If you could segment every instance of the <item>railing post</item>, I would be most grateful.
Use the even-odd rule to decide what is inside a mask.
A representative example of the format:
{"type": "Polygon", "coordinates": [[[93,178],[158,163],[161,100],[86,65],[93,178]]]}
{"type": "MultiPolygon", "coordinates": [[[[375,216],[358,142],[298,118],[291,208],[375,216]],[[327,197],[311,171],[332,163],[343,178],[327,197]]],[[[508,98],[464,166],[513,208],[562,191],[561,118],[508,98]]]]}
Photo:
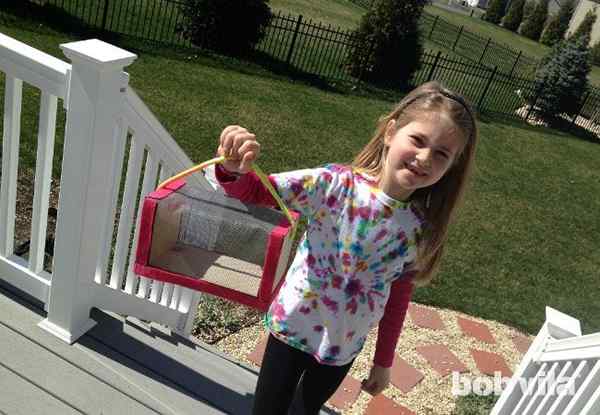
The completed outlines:
{"type": "Polygon", "coordinates": [[[70,344],[96,324],[89,316],[93,303],[95,281],[101,278],[99,263],[104,241],[102,237],[108,224],[106,218],[112,196],[113,186],[107,171],[116,165],[116,147],[118,138],[117,117],[122,107],[123,99],[122,92],[127,83],[127,78],[122,69],[134,61],[137,55],[95,39],[60,45],[63,52],[72,62],[66,102],[68,108],[62,166],[54,259],[54,267],[48,304],[47,318],[41,322],[40,326],[70,344]]]}
{"type": "Polygon", "coordinates": [[[483,107],[484,99],[495,76],[497,72],[497,66],[495,66],[491,73],[490,77],[482,94],[477,105],[478,111],[483,114],[483,107]]]}
{"type": "Polygon", "coordinates": [[[433,22],[432,27],[428,36],[428,39],[431,39],[435,28],[438,21],[439,17],[440,16],[436,15],[433,22]]]}
{"type": "Polygon", "coordinates": [[[438,51],[435,58],[427,79],[428,82],[432,80],[434,72],[437,67],[442,52],[440,51],[438,51]]]}
{"type": "Polygon", "coordinates": [[[452,47],[453,52],[454,51],[456,47],[464,29],[464,25],[461,25],[460,29],[459,30],[458,34],[452,47]]]}
{"type": "Polygon", "coordinates": [[[519,51],[519,52],[518,56],[517,56],[509,74],[509,78],[511,78],[518,63],[521,57],[522,53],[522,51],[519,51]]]}
{"type": "Polygon", "coordinates": [[[491,43],[491,38],[488,38],[488,40],[484,49],[481,56],[480,55],[479,62],[477,63],[481,64],[488,48],[490,43],[491,43]]]}
{"type": "Polygon", "coordinates": [[[516,369],[513,375],[495,404],[489,415],[505,415],[512,414],[515,407],[523,394],[522,381],[534,378],[539,369],[538,358],[543,352],[551,338],[558,339],[581,336],[581,329],[579,321],[550,307],[546,307],[546,320],[516,369]]]}
{"type": "Polygon", "coordinates": [[[286,64],[290,64],[293,52],[294,47],[302,20],[303,19],[302,15],[299,15],[296,24],[295,29],[290,46],[286,59],[286,64]]]}

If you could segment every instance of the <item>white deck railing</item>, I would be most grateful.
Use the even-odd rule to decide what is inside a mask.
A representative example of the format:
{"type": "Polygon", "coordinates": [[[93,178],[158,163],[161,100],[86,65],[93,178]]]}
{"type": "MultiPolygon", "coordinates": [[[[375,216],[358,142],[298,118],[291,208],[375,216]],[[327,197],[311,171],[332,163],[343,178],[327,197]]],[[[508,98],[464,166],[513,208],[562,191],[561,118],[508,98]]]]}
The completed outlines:
{"type": "Polygon", "coordinates": [[[600,333],[582,336],[579,321],[548,307],[546,311],[546,321],[527,352],[517,370],[493,409],[490,415],[600,415],[600,333]]]}
{"type": "Polygon", "coordinates": [[[4,107],[2,153],[2,177],[0,185],[0,278],[46,303],[48,297],[51,276],[43,270],[44,249],[47,229],[50,182],[52,175],[52,167],[58,98],[65,99],[70,69],[70,65],[0,33],[0,69],[5,75],[4,107]],[[14,241],[17,177],[18,172],[21,116],[23,81],[41,90],[36,169],[34,188],[30,252],[28,261],[14,255],[14,241]]]}
{"type": "MultiPolygon", "coordinates": [[[[162,323],[182,332],[190,332],[199,298],[196,292],[138,277],[131,270],[136,247],[138,218],[143,195],[154,189],[159,179],[164,179],[175,172],[190,167],[192,163],[133,90],[128,85],[128,75],[122,70],[136,59],[136,55],[97,40],[92,40],[61,45],[64,53],[72,61],[71,65],[6,36],[0,34],[0,69],[5,75],[5,101],[0,198],[0,278],[45,303],[49,315],[40,325],[70,343],[94,325],[88,314],[95,307],[162,323]],[[30,251],[27,259],[14,254],[15,214],[23,81],[37,88],[41,94],[30,251]],[[51,274],[43,270],[49,199],[56,126],[57,102],[61,98],[67,111],[53,270],[51,274]]],[[[200,177],[196,177],[201,185],[210,186],[200,177]]]]}

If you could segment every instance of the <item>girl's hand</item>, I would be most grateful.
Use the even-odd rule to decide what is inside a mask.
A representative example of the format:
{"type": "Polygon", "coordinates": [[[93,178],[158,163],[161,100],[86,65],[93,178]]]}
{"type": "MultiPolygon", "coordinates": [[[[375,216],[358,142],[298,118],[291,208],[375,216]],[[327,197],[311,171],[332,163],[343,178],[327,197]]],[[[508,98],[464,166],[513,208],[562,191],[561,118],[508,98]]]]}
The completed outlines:
{"type": "Polygon", "coordinates": [[[224,156],[228,159],[223,163],[223,167],[228,171],[234,173],[239,173],[244,174],[250,171],[252,163],[257,159],[260,153],[260,144],[255,140],[256,136],[244,128],[236,125],[232,125],[225,128],[221,133],[219,145],[217,152],[219,156],[224,156]]]}
{"type": "Polygon", "coordinates": [[[374,396],[382,392],[389,385],[390,381],[391,373],[391,369],[382,367],[374,364],[371,369],[370,374],[368,379],[362,381],[361,389],[374,396]]]}

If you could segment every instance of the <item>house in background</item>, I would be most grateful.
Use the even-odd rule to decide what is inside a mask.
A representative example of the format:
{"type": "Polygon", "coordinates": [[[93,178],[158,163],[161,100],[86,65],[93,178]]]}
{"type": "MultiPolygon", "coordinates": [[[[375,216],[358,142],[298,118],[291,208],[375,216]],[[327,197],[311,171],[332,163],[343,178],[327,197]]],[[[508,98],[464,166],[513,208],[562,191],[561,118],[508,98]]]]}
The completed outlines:
{"type": "Polygon", "coordinates": [[[489,1],[490,0],[466,0],[465,2],[468,6],[473,7],[478,7],[484,9],[486,9],[488,5],[489,1]]]}
{"type": "Polygon", "coordinates": [[[585,16],[589,10],[594,10],[598,18],[597,19],[592,29],[591,39],[590,46],[600,42],[600,0],[580,0],[577,4],[573,15],[570,22],[569,28],[566,35],[567,36],[574,32],[582,22],[585,16]]]}

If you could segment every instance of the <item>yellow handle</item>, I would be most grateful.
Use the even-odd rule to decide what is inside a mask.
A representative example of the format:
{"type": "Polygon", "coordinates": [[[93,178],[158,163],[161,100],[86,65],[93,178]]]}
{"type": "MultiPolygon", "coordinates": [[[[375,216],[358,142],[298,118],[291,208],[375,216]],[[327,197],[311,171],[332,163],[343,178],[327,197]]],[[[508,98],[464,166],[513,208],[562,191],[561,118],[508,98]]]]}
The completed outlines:
{"type": "MultiPolygon", "coordinates": [[[[263,184],[273,197],[282,211],[286,216],[292,227],[292,240],[295,236],[297,224],[287,207],[272,185],[263,171],[256,164],[252,164],[252,168],[263,184]]],[[[223,155],[219,157],[214,158],[199,164],[176,175],[166,180],[158,185],[157,190],[162,188],[173,182],[205,168],[213,164],[223,163],[226,159],[223,155]]]]}

